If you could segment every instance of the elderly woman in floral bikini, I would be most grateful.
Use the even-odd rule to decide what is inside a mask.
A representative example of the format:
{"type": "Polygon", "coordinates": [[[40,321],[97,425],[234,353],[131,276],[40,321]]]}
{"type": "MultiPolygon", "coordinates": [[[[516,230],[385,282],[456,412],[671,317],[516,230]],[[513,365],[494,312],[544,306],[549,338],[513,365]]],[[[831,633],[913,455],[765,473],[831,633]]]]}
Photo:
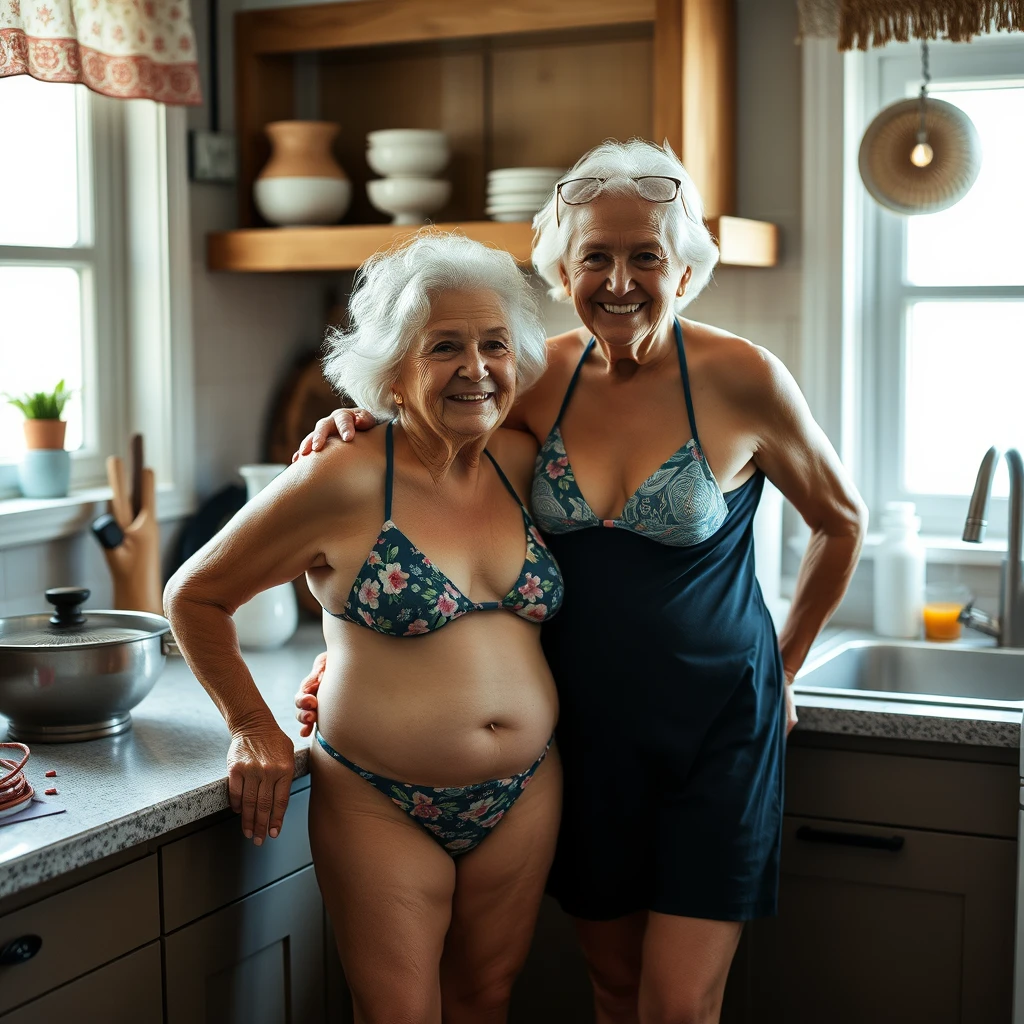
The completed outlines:
{"type": "Polygon", "coordinates": [[[560,765],[550,742],[558,710],[554,685],[541,648],[539,623],[550,620],[562,602],[561,575],[519,497],[529,491],[536,443],[524,433],[499,429],[518,393],[536,380],[545,365],[544,335],[530,290],[510,255],[455,236],[427,235],[366,265],[351,301],[351,329],[335,336],[326,369],[334,381],[389,423],[350,444],[339,444],[288,469],[178,572],[168,586],[164,604],[188,664],[219,706],[230,728],[229,792],[246,834],[258,842],[280,832],[294,770],[294,750],[255,687],[235,644],[231,613],[256,593],[304,573],[322,606],[329,663],[320,691],[318,734],[311,750],[310,839],[318,877],[360,1024],[424,1023],[473,1024],[504,1021],[513,980],[525,959],[554,849],[561,795],[560,765]]]}
{"type": "MultiPolygon", "coordinates": [[[[568,171],[535,221],[534,265],[556,297],[572,302],[583,326],[548,341],[548,367],[539,383],[520,400],[507,421],[541,445],[532,487],[533,512],[566,576],[567,598],[564,612],[544,630],[544,650],[557,683],[561,708],[557,737],[564,767],[563,815],[549,889],[573,918],[593,981],[597,1024],[709,1024],[719,1017],[725,982],[744,921],[776,912],[785,736],[796,720],[791,683],[818,632],[839,603],[855,567],[867,523],[864,505],[789,373],[772,355],[743,339],[678,315],[706,284],[719,254],[703,221],[701,198],[674,153],[645,141],[597,146],[568,171]],[[778,638],[754,576],[752,522],[766,477],[779,487],[812,529],[788,619],[778,638]]],[[[303,453],[337,429],[344,437],[368,418],[340,409],[303,442],[303,453]]],[[[296,701],[308,724],[316,712],[316,667],[296,701]]]]}

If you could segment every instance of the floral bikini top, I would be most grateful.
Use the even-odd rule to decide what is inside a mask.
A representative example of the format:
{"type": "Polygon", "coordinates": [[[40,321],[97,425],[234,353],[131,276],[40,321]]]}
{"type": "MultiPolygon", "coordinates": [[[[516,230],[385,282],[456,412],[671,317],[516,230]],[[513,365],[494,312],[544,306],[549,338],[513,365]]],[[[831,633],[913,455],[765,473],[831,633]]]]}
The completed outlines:
{"type": "Polygon", "coordinates": [[[406,536],[391,519],[393,488],[393,423],[388,423],[386,438],[387,467],[386,471],[385,520],[377,541],[356,577],[342,613],[327,612],[335,617],[363,625],[389,636],[410,637],[432,632],[470,612],[481,610],[505,609],[533,622],[542,623],[554,615],[563,601],[563,583],[559,567],[509,481],[489,452],[485,452],[505,486],[522,509],[526,535],[526,556],[520,577],[501,601],[474,602],[460,592],[451,582],[406,536]]]}
{"type": "Polygon", "coordinates": [[[728,513],[728,506],[698,442],[680,324],[676,319],[674,329],[692,438],[649,477],[627,501],[618,520],[599,520],[577,486],[566,451],[560,425],[584,364],[595,343],[592,337],[572,378],[554,426],[538,453],[532,489],[532,505],[541,529],[550,534],[562,534],[597,526],[624,529],[672,547],[685,547],[700,543],[713,535],[723,523],[728,513]]]}

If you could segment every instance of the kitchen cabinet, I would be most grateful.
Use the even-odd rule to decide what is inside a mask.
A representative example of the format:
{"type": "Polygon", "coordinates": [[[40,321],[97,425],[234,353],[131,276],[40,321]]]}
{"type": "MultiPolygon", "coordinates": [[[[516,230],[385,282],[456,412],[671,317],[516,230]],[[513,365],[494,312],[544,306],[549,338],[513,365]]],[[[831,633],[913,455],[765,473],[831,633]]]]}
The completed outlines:
{"type": "Polygon", "coordinates": [[[324,1019],[324,950],[322,902],[311,865],[176,932],[164,940],[165,953],[167,1024],[278,1024],[282,1021],[319,1021],[324,1019]]]}
{"type": "Polygon", "coordinates": [[[357,0],[239,12],[235,22],[236,128],[239,145],[239,230],[211,234],[207,244],[207,265],[214,270],[255,271],[340,270],[357,268],[369,255],[415,229],[393,228],[367,201],[366,132],[387,127],[443,129],[451,142],[452,160],[442,175],[453,183],[451,200],[436,216],[439,228],[458,228],[472,238],[504,247],[523,263],[530,259],[531,225],[485,221],[487,170],[503,166],[569,167],[584,152],[607,137],[668,139],[701,191],[711,232],[719,239],[723,263],[771,267],[777,260],[777,228],[771,224],[735,217],[735,37],[733,4],[712,0],[564,0],[556,5],[538,0],[357,0]],[[275,120],[313,117],[342,125],[334,154],[353,184],[352,203],[342,226],[267,229],[252,200],[253,183],[270,154],[264,126],[275,120]]]}
{"type": "MultiPolygon", "coordinates": [[[[28,953],[25,959],[0,965],[0,1015],[80,977],[86,975],[159,937],[159,894],[156,856],[145,856],[127,865],[54,894],[0,917],[0,949],[18,945],[28,953]]],[[[160,996],[159,976],[154,991],[160,996]]]]}
{"type": "Polygon", "coordinates": [[[865,1021],[927,1021],[931,1024],[990,1024],[1011,1019],[1017,845],[1016,826],[1017,768],[1012,765],[794,747],[789,752],[787,770],[790,811],[784,820],[779,917],[750,925],[730,978],[724,1024],[861,1024],[865,1021]]]}
{"type": "Polygon", "coordinates": [[[57,1021],[102,1021],[106,1024],[163,1024],[162,972],[159,942],[154,942],[57,989],[7,1014],[0,1015],[1,1024],[53,1024],[57,1021]]]}

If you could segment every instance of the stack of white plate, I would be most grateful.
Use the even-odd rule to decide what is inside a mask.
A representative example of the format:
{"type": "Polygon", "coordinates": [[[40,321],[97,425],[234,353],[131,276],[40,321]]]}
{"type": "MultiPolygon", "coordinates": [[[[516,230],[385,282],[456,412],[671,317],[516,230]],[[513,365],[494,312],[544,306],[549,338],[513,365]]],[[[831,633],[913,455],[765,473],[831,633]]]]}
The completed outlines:
{"type": "Polygon", "coordinates": [[[549,197],[556,183],[563,172],[562,168],[540,167],[514,167],[491,170],[488,174],[487,215],[493,220],[506,222],[529,221],[542,207],[549,197]]]}

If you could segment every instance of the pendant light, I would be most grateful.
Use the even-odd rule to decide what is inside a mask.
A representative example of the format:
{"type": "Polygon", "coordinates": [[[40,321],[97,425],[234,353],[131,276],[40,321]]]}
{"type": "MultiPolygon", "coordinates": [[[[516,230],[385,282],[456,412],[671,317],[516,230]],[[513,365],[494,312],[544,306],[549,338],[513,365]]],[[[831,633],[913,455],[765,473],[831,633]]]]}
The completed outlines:
{"type": "Polygon", "coordinates": [[[907,215],[934,213],[948,208],[961,200],[975,183],[981,167],[981,146],[977,130],[966,113],[951,103],[927,97],[927,87],[930,80],[927,41],[922,41],[922,83],[918,98],[900,101],[883,109],[869,125],[861,142],[858,161],[860,174],[866,188],[877,202],[896,213],[907,215]]]}

